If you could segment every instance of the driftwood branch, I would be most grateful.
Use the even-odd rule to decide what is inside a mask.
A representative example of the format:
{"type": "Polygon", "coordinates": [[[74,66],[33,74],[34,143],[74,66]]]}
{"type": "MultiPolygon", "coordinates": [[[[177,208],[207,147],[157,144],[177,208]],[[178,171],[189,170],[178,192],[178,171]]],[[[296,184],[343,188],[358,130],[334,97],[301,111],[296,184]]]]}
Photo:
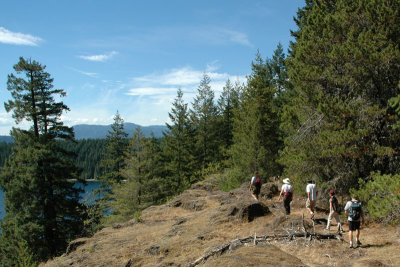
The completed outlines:
{"type": "Polygon", "coordinates": [[[336,239],[341,241],[343,240],[341,234],[323,234],[315,232],[315,227],[313,233],[307,232],[304,222],[304,214],[301,220],[303,220],[302,231],[294,231],[281,234],[269,234],[258,236],[254,232],[254,235],[245,238],[237,239],[233,240],[213,249],[204,255],[191,262],[187,264],[187,267],[193,267],[207,260],[209,257],[222,254],[228,250],[232,250],[241,246],[251,243],[254,245],[264,242],[268,242],[272,240],[278,240],[283,239],[292,240],[298,237],[304,237],[306,241],[308,237],[310,241],[313,239],[321,240],[324,239],[336,239]]]}

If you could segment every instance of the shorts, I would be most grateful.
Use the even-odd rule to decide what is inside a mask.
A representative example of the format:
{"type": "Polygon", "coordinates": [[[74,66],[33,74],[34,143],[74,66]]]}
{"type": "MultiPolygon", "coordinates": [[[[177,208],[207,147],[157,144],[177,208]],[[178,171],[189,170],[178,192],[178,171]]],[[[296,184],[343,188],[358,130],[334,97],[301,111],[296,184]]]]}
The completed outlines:
{"type": "Polygon", "coordinates": [[[254,186],[253,185],[252,190],[253,194],[255,195],[259,195],[260,193],[260,187],[254,186]]]}
{"type": "Polygon", "coordinates": [[[361,229],[360,228],[360,221],[348,221],[349,225],[349,231],[353,231],[361,229]]]}
{"type": "Polygon", "coordinates": [[[313,212],[315,207],[316,201],[317,200],[311,200],[307,199],[306,204],[306,208],[310,208],[313,212]]]}

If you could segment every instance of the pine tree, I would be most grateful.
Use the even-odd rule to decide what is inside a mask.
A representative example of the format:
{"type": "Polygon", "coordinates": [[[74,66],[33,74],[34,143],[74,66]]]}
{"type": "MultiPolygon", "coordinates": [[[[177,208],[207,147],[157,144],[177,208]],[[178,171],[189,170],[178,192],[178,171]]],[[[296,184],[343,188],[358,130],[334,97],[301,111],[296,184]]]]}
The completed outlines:
{"type": "Polygon", "coordinates": [[[393,120],[388,115],[388,100],[399,94],[398,84],[400,76],[400,50],[398,45],[400,36],[400,1],[387,2],[382,0],[365,1],[313,1],[306,1],[306,6],[299,10],[296,20],[299,29],[292,33],[297,42],[292,43],[289,71],[290,80],[294,84],[297,96],[286,110],[285,121],[282,125],[289,137],[285,140],[285,150],[281,161],[286,167],[287,173],[294,174],[301,179],[315,175],[318,180],[328,183],[330,187],[337,187],[347,194],[349,187],[357,187],[359,177],[366,179],[372,170],[380,170],[384,173],[395,173],[399,171],[398,157],[395,152],[399,145],[397,132],[392,129],[393,120]]]}
{"type": "Polygon", "coordinates": [[[184,103],[182,90],[178,88],[177,95],[174,101],[169,116],[172,124],[166,124],[168,129],[164,134],[164,141],[163,154],[166,159],[167,178],[168,190],[171,195],[181,192],[191,184],[190,176],[191,177],[195,169],[194,154],[194,146],[193,142],[194,134],[193,128],[189,117],[187,104],[184,103]]]}
{"type": "Polygon", "coordinates": [[[206,168],[209,163],[217,161],[222,157],[219,150],[218,127],[217,121],[218,115],[218,109],[214,102],[214,93],[210,85],[210,77],[205,73],[197,89],[197,94],[194,99],[192,104],[192,108],[190,111],[191,120],[195,130],[195,147],[196,151],[195,154],[200,170],[206,168]]]}
{"type": "Polygon", "coordinates": [[[73,132],[71,128],[64,126],[59,119],[63,112],[69,109],[61,102],[55,102],[56,98],[64,96],[65,92],[61,89],[53,89],[53,80],[42,65],[37,62],[20,58],[14,69],[21,77],[10,74],[8,78],[7,85],[13,99],[5,103],[6,110],[12,113],[16,123],[26,120],[33,123],[31,129],[25,130],[14,128],[11,133],[15,141],[11,155],[2,170],[0,177],[0,184],[5,192],[5,205],[7,213],[1,225],[2,231],[0,240],[1,260],[4,265],[14,265],[25,259],[17,259],[18,255],[22,249],[25,255],[32,255],[29,261],[40,261],[56,255],[64,250],[69,240],[78,236],[82,231],[83,224],[80,212],[82,206],[79,202],[79,194],[82,190],[73,187],[73,183],[67,179],[78,179],[79,171],[73,162],[75,155],[61,148],[58,144],[57,139],[68,139],[73,140],[73,132]]]}
{"type": "Polygon", "coordinates": [[[231,148],[231,164],[239,184],[256,170],[265,175],[277,174],[279,167],[276,162],[280,146],[279,125],[279,119],[276,106],[274,102],[274,97],[276,93],[276,89],[273,85],[272,80],[272,75],[268,70],[267,65],[258,52],[256,58],[252,65],[252,73],[248,78],[247,85],[243,93],[239,107],[234,120],[234,126],[233,137],[234,143],[231,148]]]}
{"type": "Polygon", "coordinates": [[[107,143],[101,164],[104,169],[104,175],[101,179],[109,186],[115,183],[120,183],[123,178],[121,174],[121,171],[124,166],[125,155],[127,148],[128,140],[127,138],[128,134],[124,130],[124,121],[119,114],[118,110],[114,118],[114,122],[111,126],[111,130],[108,134],[106,138],[106,143],[107,143]]]}
{"type": "Polygon", "coordinates": [[[160,159],[161,151],[160,145],[155,137],[146,138],[140,127],[137,127],[129,144],[129,148],[126,155],[125,166],[121,171],[121,175],[126,179],[120,184],[114,186],[114,200],[111,204],[113,210],[113,214],[108,221],[121,220],[127,220],[148,206],[161,203],[165,200],[167,194],[163,190],[163,182],[162,178],[163,170],[163,163],[160,159]]]}
{"type": "Polygon", "coordinates": [[[220,145],[220,149],[226,153],[226,152],[230,147],[233,143],[233,131],[234,111],[238,109],[239,103],[240,91],[241,87],[237,84],[233,85],[229,79],[225,85],[218,101],[219,126],[219,137],[221,141],[220,145]]]}

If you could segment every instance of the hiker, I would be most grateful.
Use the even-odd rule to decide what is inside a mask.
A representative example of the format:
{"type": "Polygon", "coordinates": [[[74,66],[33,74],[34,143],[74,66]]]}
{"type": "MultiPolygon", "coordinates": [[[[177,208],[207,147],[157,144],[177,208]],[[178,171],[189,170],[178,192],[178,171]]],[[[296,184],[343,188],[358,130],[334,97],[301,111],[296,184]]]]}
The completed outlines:
{"type": "Polygon", "coordinates": [[[354,248],[353,243],[353,231],[356,231],[356,241],[355,248],[356,248],[362,245],[359,239],[360,234],[361,224],[364,224],[364,213],[362,209],[362,205],[357,196],[353,194],[351,201],[348,201],[344,209],[346,214],[347,217],[348,215],[349,231],[349,238],[350,248],[354,248]]]}
{"type": "Polygon", "coordinates": [[[340,211],[339,208],[339,204],[337,198],[336,198],[334,190],[330,190],[329,194],[330,194],[329,204],[330,206],[330,210],[327,222],[327,226],[326,226],[325,230],[329,231],[330,229],[330,225],[333,218],[335,218],[338,228],[338,232],[341,233],[343,232],[339,216],[340,211]]]}
{"type": "Polygon", "coordinates": [[[285,178],[283,181],[282,189],[281,190],[278,200],[280,200],[282,195],[284,195],[283,200],[284,207],[286,212],[286,215],[290,215],[290,204],[293,198],[293,188],[291,184],[290,185],[290,180],[289,178],[285,178]]]}
{"type": "Polygon", "coordinates": [[[314,217],[314,213],[316,202],[316,201],[318,194],[317,190],[316,185],[311,179],[307,180],[306,193],[307,193],[306,208],[310,213],[311,219],[315,218],[314,217]]]}
{"type": "Polygon", "coordinates": [[[252,191],[252,197],[256,200],[258,201],[259,196],[261,188],[261,178],[258,172],[256,170],[254,174],[255,175],[251,178],[250,187],[249,185],[249,190],[252,191]]]}

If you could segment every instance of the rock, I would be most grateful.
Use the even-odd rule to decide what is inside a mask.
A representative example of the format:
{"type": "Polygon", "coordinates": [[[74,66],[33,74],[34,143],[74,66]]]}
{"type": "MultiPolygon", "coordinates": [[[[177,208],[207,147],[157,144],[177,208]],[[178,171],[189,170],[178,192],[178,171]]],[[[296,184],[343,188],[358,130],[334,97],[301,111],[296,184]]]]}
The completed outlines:
{"type": "Polygon", "coordinates": [[[159,255],[160,253],[160,246],[156,245],[155,245],[151,246],[151,247],[147,249],[147,251],[149,254],[154,256],[155,255],[159,255]]]}
{"type": "Polygon", "coordinates": [[[260,193],[260,197],[263,198],[270,199],[279,194],[280,190],[279,192],[278,186],[274,183],[266,183],[262,185],[260,193]]]}
{"type": "Polygon", "coordinates": [[[66,253],[65,254],[67,255],[76,250],[77,247],[86,243],[88,239],[89,238],[81,238],[70,242],[66,250],[66,253]]]}
{"type": "Polygon", "coordinates": [[[185,209],[189,210],[193,210],[197,211],[201,210],[205,208],[205,204],[206,204],[205,200],[201,199],[199,200],[194,200],[182,203],[184,204],[181,206],[185,209]]]}
{"type": "Polygon", "coordinates": [[[231,209],[228,216],[236,216],[240,220],[249,222],[253,221],[256,217],[260,217],[264,216],[270,212],[267,206],[260,202],[255,202],[251,201],[252,203],[248,202],[238,203],[231,209]]]}

